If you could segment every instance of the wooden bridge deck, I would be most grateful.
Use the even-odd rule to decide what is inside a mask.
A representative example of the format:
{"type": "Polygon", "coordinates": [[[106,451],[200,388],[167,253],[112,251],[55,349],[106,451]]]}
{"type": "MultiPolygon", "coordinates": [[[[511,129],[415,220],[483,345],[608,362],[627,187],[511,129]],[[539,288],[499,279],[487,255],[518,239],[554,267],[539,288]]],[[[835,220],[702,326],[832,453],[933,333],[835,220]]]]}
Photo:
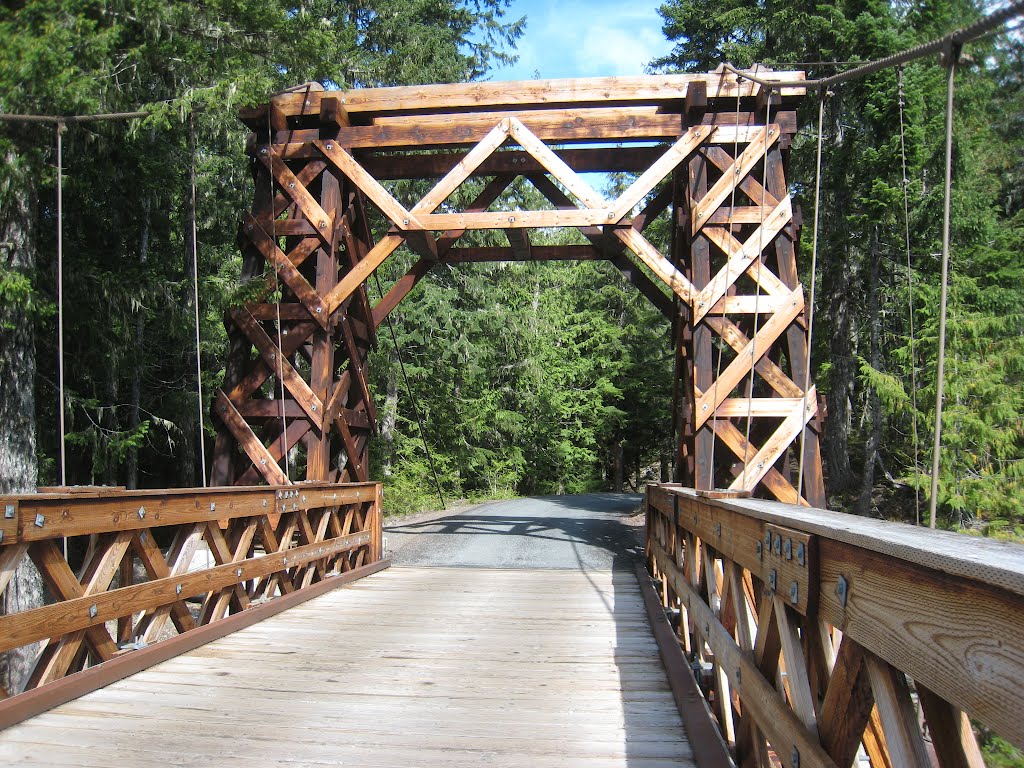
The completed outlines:
{"type": "Polygon", "coordinates": [[[428,766],[694,766],[633,571],[531,570],[393,567],[64,705],[0,733],[0,763],[7,765],[92,766],[290,765],[428,766]]]}

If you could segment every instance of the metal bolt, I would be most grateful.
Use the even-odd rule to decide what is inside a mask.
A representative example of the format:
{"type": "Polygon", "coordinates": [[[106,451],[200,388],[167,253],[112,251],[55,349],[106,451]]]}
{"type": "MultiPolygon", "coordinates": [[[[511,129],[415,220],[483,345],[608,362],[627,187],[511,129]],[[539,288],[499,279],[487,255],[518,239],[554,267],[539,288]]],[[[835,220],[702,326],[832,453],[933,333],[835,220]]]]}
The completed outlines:
{"type": "Polygon", "coordinates": [[[265,508],[268,506],[268,503],[266,499],[265,498],[262,502],[262,507],[265,508]]]}
{"type": "Polygon", "coordinates": [[[784,544],[784,555],[787,560],[791,560],[793,555],[792,550],[792,540],[787,538],[784,544]]]}
{"type": "Polygon", "coordinates": [[[294,189],[295,187],[295,183],[293,182],[289,182],[288,187],[290,189],[294,189]]]}
{"type": "Polygon", "coordinates": [[[780,533],[774,537],[774,551],[776,555],[781,555],[782,549],[782,538],[780,533]]]}
{"type": "Polygon", "coordinates": [[[759,559],[763,559],[763,545],[761,541],[756,541],[756,552],[759,559]]]}
{"type": "Polygon", "coordinates": [[[847,604],[849,592],[849,585],[845,577],[840,575],[837,581],[836,588],[836,594],[842,606],[845,608],[847,604]]]}
{"type": "Polygon", "coordinates": [[[321,221],[319,224],[319,228],[322,230],[326,229],[327,225],[327,221],[321,221]]]}
{"type": "Polygon", "coordinates": [[[210,505],[210,511],[214,511],[216,510],[216,506],[215,502],[211,502],[210,505]]]}
{"type": "Polygon", "coordinates": [[[288,564],[288,560],[287,557],[283,557],[282,560],[283,565],[287,565],[288,564]]]}
{"type": "Polygon", "coordinates": [[[735,676],[736,684],[738,687],[741,683],[742,677],[742,669],[738,666],[735,671],[735,676]]]}
{"type": "Polygon", "coordinates": [[[260,463],[260,464],[264,466],[268,463],[267,462],[265,458],[261,458],[260,463]]]}
{"type": "Polygon", "coordinates": [[[7,504],[5,508],[5,519],[13,519],[15,515],[15,506],[11,504],[7,504]]]}
{"type": "Polygon", "coordinates": [[[322,308],[320,307],[316,307],[315,312],[318,314],[322,314],[322,308]]]}
{"type": "Polygon", "coordinates": [[[236,571],[236,576],[241,577],[243,572],[242,568],[237,568],[236,571]]]}
{"type": "Polygon", "coordinates": [[[43,514],[40,513],[35,516],[34,523],[36,527],[42,528],[45,522],[45,518],[43,514]]]}
{"type": "Polygon", "coordinates": [[[331,150],[333,150],[333,144],[331,143],[327,143],[326,145],[326,149],[330,151],[331,150]]]}
{"type": "Polygon", "coordinates": [[[720,522],[719,522],[715,524],[715,535],[719,537],[721,537],[722,533],[722,526],[720,522]]]}
{"type": "Polygon", "coordinates": [[[266,155],[268,151],[267,148],[263,147],[265,148],[261,148],[260,153],[262,155],[266,155]]]}
{"type": "Polygon", "coordinates": [[[777,586],[777,572],[775,569],[771,569],[769,576],[769,586],[771,591],[775,593],[777,586]]]}
{"type": "Polygon", "coordinates": [[[515,218],[514,216],[510,216],[509,218],[508,216],[508,223],[512,224],[513,223],[515,222],[515,218]]]}
{"type": "Polygon", "coordinates": [[[220,409],[221,412],[224,413],[227,411],[227,407],[222,405],[220,409]]]}
{"type": "Polygon", "coordinates": [[[702,219],[706,216],[705,212],[701,211],[697,213],[697,219],[702,219]]]}
{"type": "Polygon", "coordinates": [[[772,539],[772,535],[770,531],[766,531],[764,543],[766,548],[770,551],[771,547],[772,539]]]}
{"type": "Polygon", "coordinates": [[[706,403],[702,405],[702,411],[707,411],[709,407],[706,403]]]}
{"type": "Polygon", "coordinates": [[[304,494],[302,497],[302,502],[305,503],[306,501],[306,497],[304,494]]]}
{"type": "Polygon", "coordinates": [[[139,510],[138,508],[137,514],[140,520],[144,519],[145,517],[146,511],[144,507],[145,506],[140,506],[139,510]]]}
{"type": "Polygon", "coordinates": [[[403,225],[408,226],[410,222],[411,221],[407,218],[406,218],[404,219],[403,220],[403,225]]]}
{"type": "Polygon", "coordinates": [[[792,768],[800,768],[800,755],[799,751],[797,747],[793,747],[791,753],[791,760],[792,768]]]}
{"type": "Polygon", "coordinates": [[[705,634],[706,638],[710,635],[710,627],[709,623],[706,622],[704,626],[705,634]]]}
{"type": "Polygon", "coordinates": [[[98,607],[95,603],[89,607],[89,618],[95,618],[98,614],[98,607]]]}
{"type": "Polygon", "coordinates": [[[609,220],[614,220],[615,216],[615,212],[610,210],[607,214],[608,221],[609,220]]]}
{"type": "Polygon", "coordinates": [[[806,563],[806,545],[802,542],[797,543],[797,560],[800,566],[804,566],[806,563]]]}
{"type": "Polygon", "coordinates": [[[175,591],[177,595],[181,594],[183,590],[183,585],[181,584],[177,584],[175,588],[175,591]]]}
{"type": "Polygon", "coordinates": [[[799,603],[799,598],[798,583],[795,581],[791,583],[790,590],[790,599],[792,603],[797,604],[799,603]]]}

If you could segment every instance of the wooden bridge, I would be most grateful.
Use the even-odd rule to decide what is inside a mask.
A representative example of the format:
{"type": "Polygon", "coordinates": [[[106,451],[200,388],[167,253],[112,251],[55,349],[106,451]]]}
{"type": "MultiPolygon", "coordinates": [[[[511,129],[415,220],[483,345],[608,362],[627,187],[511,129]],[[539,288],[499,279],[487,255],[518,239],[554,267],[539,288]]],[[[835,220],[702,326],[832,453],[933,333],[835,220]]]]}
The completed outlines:
{"type": "Polygon", "coordinates": [[[0,650],[44,643],[30,690],[0,704],[0,757],[9,765],[377,765],[726,766],[850,766],[859,752],[874,766],[982,766],[968,716],[1016,744],[1024,743],[1019,710],[1024,698],[1024,557],[1011,545],[762,500],[713,499],[674,485],[651,486],[646,497],[646,536],[629,559],[630,531],[618,518],[584,510],[571,526],[543,520],[453,516],[434,524],[431,546],[445,537],[500,535],[495,551],[543,537],[578,557],[559,568],[395,567],[383,555],[379,484],[303,484],[271,488],[45,494],[5,498],[0,573],[6,586],[18,557],[29,556],[55,597],[51,605],[0,618],[0,650]],[[95,536],[84,566],[73,572],[60,547],[65,536],[95,536]],[[597,565],[577,556],[587,546],[615,554],[597,565]],[[203,542],[210,552],[209,566],[194,556],[203,542]]]}
{"type": "MultiPolygon", "coordinates": [[[[49,589],[48,604],[0,617],[0,652],[29,652],[36,661],[26,691],[0,704],[0,757],[8,764],[545,765],[849,766],[862,759],[875,768],[982,766],[973,724],[1024,749],[1024,561],[1017,546],[826,512],[818,441],[823,427],[808,356],[809,319],[797,268],[800,214],[790,197],[785,168],[804,74],[758,70],[755,82],[725,69],[711,74],[328,92],[307,84],[245,113],[255,185],[253,206],[240,227],[244,277],[256,285],[255,299],[228,312],[229,351],[224,383],[212,403],[218,434],[210,471],[216,488],[143,491],[76,489],[0,498],[0,593],[19,567],[36,568],[49,589]],[[378,326],[435,265],[510,259],[608,259],[673,322],[676,483],[648,487],[644,546],[601,567],[394,567],[384,555],[380,485],[370,482],[369,440],[378,420],[366,368],[378,326]],[[365,281],[401,246],[420,259],[373,305],[365,281]],[[543,210],[491,210],[516,178],[524,177],[551,206],[543,210]],[[606,200],[589,186],[586,172],[633,172],[637,178],[616,200],[606,200]],[[551,246],[532,241],[530,231],[554,227],[578,229],[578,244],[551,246]],[[471,230],[501,230],[508,246],[456,245],[471,230]]],[[[604,529],[603,546],[612,551],[631,535],[623,526],[604,529]]],[[[519,520],[504,535],[542,537],[530,520],[519,520]]],[[[564,529],[557,538],[577,547],[579,536],[564,529]]]]}

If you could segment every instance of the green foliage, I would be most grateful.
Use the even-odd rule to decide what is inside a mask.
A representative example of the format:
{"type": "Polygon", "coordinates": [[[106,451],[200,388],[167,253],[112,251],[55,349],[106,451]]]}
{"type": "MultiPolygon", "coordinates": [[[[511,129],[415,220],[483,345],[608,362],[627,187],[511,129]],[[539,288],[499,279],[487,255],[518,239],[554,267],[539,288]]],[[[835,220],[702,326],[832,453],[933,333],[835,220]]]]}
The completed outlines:
{"type": "MultiPolygon", "coordinates": [[[[877,464],[887,468],[898,482],[926,490],[935,402],[944,153],[945,69],[926,59],[906,65],[902,73],[911,269],[908,276],[905,236],[899,80],[895,69],[837,86],[826,104],[817,308],[814,351],[815,377],[828,399],[825,451],[828,487],[837,506],[867,511],[877,464]]],[[[945,524],[1006,537],[1019,535],[1024,497],[1020,466],[1024,459],[1021,304],[1024,292],[1019,255],[1024,245],[1022,135],[1024,92],[1021,40],[1013,36],[995,36],[969,45],[957,73],[952,214],[952,251],[939,502],[945,524]]],[[[707,70],[726,60],[743,67],[758,62],[783,70],[803,61],[809,78],[831,75],[851,62],[873,60],[974,22],[980,10],[973,2],[838,0],[828,2],[729,0],[709,6],[689,0],[668,0],[660,9],[674,51],[655,65],[664,69],[707,70]]],[[[791,176],[806,212],[813,204],[811,180],[818,137],[808,133],[794,142],[791,176]]],[[[809,97],[802,116],[805,125],[816,124],[818,103],[809,97]]],[[[914,509],[895,505],[877,511],[893,517],[914,516],[914,509]]],[[[804,227],[805,256],[812,228],[804,227]]]]}
{"type": "MultiPolygon", "coordinates": [[[[236,120],[239,107],[263,102],[280,89],[313,80],[332,86],[377,85],[460,81],[484,75],[493,62],[507,60],[525,22],[506,19],[507,0],[360,0],[353,2],[254,0],[209,0],[200,4],[175,0],[31,0],[0,5],[0,112],[62,114],[133,111],[145,104],[149,116],[142,120],[69,125],[64,140],[65,357],[69,408],[69,481],[156,486],[198,485],[196,396],[189,231],[189,169],[196,170],[203,384],[207,396],[223,377],[223,311],[265,289],[259,279],[239,284],[240,265],[235,239],[240,212],[250,208],[253,191],[244,145],[247,129],[236,120]]],[[[0,123],[0,149],[8,167],[0,186],[0,211],[22,213],[32,237],[27,248],[38,255],[34,269],[15,269],[0,262],[0,299],[27,305],[36,324],[38,430],[40,453],[47,458],[57,454],[56,321],[52,311],[56,291],[53,126],[0,123]]],[[[42,460],[40,482],[54,483],[53,460],[42,460]]]]}

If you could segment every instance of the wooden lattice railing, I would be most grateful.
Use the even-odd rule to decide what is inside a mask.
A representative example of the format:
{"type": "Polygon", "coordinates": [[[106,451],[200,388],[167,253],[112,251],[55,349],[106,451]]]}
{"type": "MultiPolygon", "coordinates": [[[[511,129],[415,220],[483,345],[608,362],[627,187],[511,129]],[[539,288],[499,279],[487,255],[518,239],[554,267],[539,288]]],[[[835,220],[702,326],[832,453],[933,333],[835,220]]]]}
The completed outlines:
{"type": "Polygon", "coordinates": [[[32,562],[49,591],[47,605],[0,617],[0,653],[42,643],[26,691],[170,638],[202,630],[198,628],[276,601],[291,602],[371,570],[382,558],[380,484],[372,483],[341,485],[323,483],[264,487],[137,491],[106,489],[0,497],[0,594],[7,590],[18,567],[32,562]]]}
{"type": "Polygon", "coordinates": [[[661,485],[647,489],[647,559],[670,615],[676,619],[678,639],[696,673],[723,735],[740,766],[850,766],[859,754],[875,767],[984,766],[970,720],[1024,748],[1024,564],[1024,548],[983,539],[761,500],[710,497],[678,486],[661,485]]]}

